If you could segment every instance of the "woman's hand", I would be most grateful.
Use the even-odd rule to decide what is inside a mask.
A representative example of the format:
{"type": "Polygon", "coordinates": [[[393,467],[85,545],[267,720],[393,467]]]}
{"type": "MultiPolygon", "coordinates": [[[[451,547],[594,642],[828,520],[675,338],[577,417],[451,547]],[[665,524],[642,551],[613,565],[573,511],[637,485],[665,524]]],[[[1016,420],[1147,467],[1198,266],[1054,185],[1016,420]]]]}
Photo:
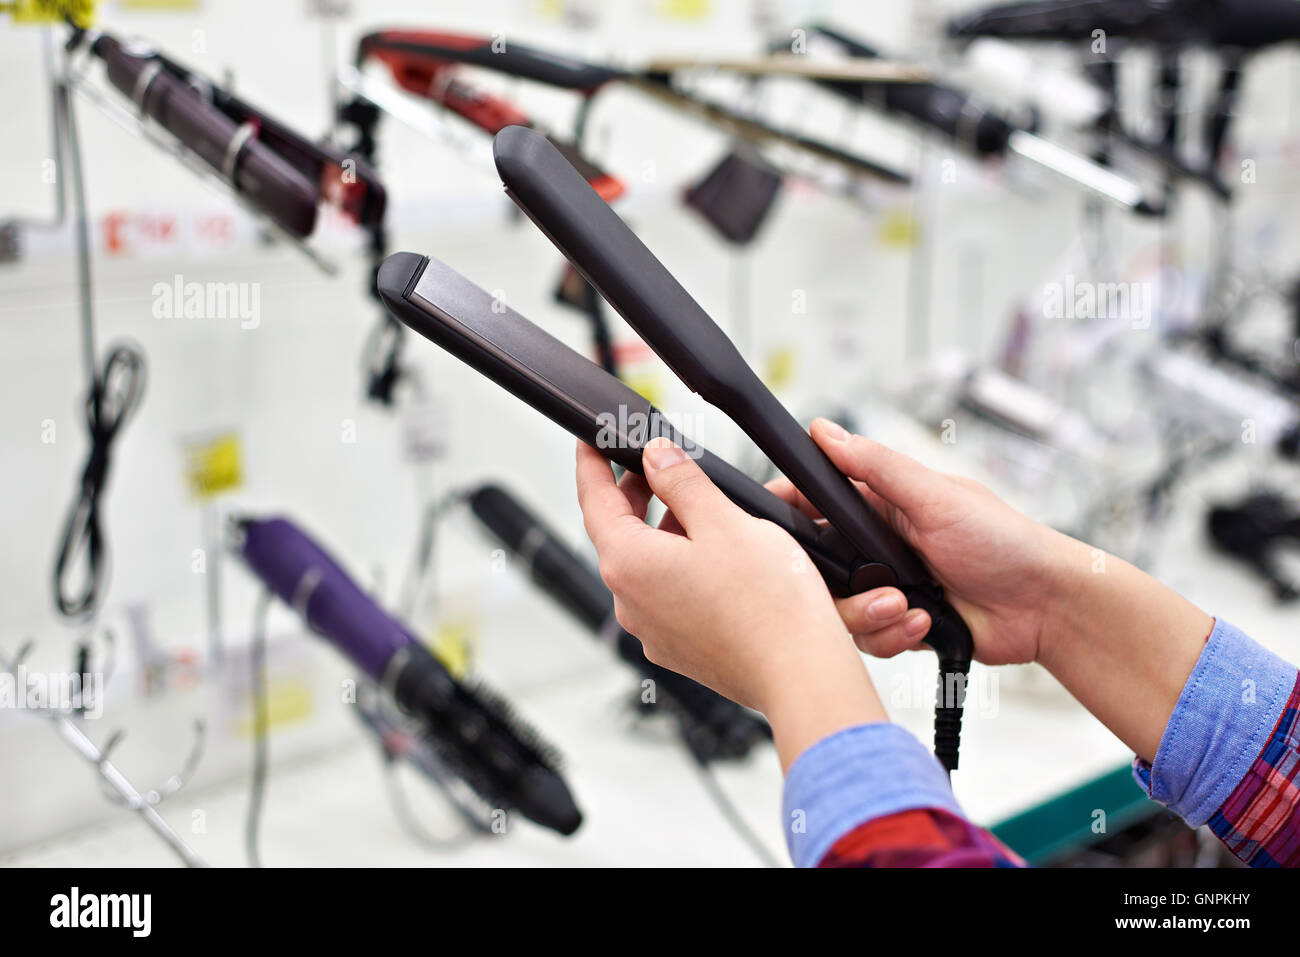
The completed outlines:
{"type": "Polygon", "coordinates": [[[646,478],[628,472],[617,485],[607,459],[582,442],[577,447],[577,487],[586,529],[598,552],[601,576],[613,593],[619,623],[641,640],[648,659],[692,678],[732,699],[763,712],[772,725],[778,749],[786,767],[805,747],[846,726],[888,719],[821,576],[792,537],[777,525],[749,516],[728,500],[681,449],[663,439],[648,444],[642,457],[646,478]],[[670,510],[659,529],[644,523],[651,496],[658,496],[670,510]]]}
{"type": "MultiPolygon", "coordinates": [[[[907,457],[819,418],[811,434],[840,470],[857,481],[861,492],[923,558],[972,632],[977,659],[989,664],[1039,662],[1090,711],[1145,760],[1153,760],[1167,722],[1214,622],[1207,614],[1137,568],[1024,517],[976,482],[932,471],[907,457]]],[[[859,647],[876,656],[891,656],[918,643],[928,625],[924,611],[899,612],[903,595],[891,588],[840,600],[839,611],[859,647]],[[871,613],[891,592],[896,602],[892,619],[871,613]]],[[[788,482],[777,481],[772,490],[814,518],[817,514],[788,482]]]]}
{"type": "MultiPolygon", "coordinates": [[[[826,419],[813,422],[812,436],[840,470],[853,479],[869,502],[923,558],[945,590],[946,597],[966,621],[974,637],[977,659],[991,665],[1036,661],[1049,619],[1072,575],[1084,574],[1090,556],[1086,546],[1024,517],[977,482],[932,471],[914,460],[866,438],[850,434],[826,419]]],[[[918,609],[907,611],[904,595],[889,587],[837,601],[843,621],[862,650],[878,657],[889,657],[920,644],[929,628],[928,614],[918,609]]],[[[821,518],[789,481],[779,478],[768,487],[812,518],[821,518]]]]}
{"type": "MultiPolygon", "coordinates": [[[[793,538],[775,525],[747,516],[721,493],[680,449],[659,440],[645,449],[646,480],[630,474],[617,486],[607,461],[595,450],[579,445],[579,495],[589,532],[600,555],[602,573],[614,593],[620,622],[643,641],[648,656],[768,715],[784,764],[824,736],[849,725],[885,719],[884,710],[845,631],[869,654],[888,657],[921,643],[930,624],[923,610],[906,611],[903,593],[886,587],[835,602],[793,538]],[[644,525],[646,508],[653,493],[670,509],[657,530],[644,525]]],[[[1214,622],[1208,615],[1137,568],[1024,517],[976,482],[943,474],[824,420],[815,421],[811,434],[840,470],[855,480],[864,496],[921,555],[973,633],[977,659],[989,664],[1039,661],[1082,703],[1143,759],[1153,760],[1165,726],[1214,622]]],[[[816,520],[816,510],[786,481],[770,485],[777,494],[816,520]]]]}

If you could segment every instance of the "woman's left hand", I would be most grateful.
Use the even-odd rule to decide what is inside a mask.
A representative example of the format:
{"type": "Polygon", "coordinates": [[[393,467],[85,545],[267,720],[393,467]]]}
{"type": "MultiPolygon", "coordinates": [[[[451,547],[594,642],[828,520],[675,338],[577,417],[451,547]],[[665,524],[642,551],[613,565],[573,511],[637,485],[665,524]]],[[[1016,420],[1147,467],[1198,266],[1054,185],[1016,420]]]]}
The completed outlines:
{"type": "MultiPolygon", "coordinates": [[[[650,661],[692,678],[734,700],[764,713],[771,723],[786,766],[805,748],[831,732],[855,724],[887,719],[863,663],[816,568],[793,538],[777,525],[748,515],[727,499],[683,450],[661,438],[644,448],[644,478],[629,472],[616,484],[610,464],[598,451],[580,442],[577,451],[578,498],[587,531],[597,550],[602,578],[613,593],[619,624],[639,638],[650,661]],[[658,529],[645,524],[651,496],[658,496],[669,510],[658,529]]],[[[899,592],[882,589],[883,612],[900,619],[906,607],[899,592]]]]}

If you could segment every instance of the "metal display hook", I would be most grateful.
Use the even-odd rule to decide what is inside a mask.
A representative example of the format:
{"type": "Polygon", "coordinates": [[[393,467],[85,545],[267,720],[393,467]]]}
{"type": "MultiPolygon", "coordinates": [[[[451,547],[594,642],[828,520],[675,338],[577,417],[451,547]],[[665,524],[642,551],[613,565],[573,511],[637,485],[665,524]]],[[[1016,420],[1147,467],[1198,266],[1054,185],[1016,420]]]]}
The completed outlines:
{"type": "MultiPolygon", "coordinates": [[[[205,737],[204,724],[201,718],[195,721],[196,741],[181,771],[167,778],[162,785],[142,793],[110,760],[111,752],[124,736],[121,730],[114,731],[103,748],[96,745],[81,727],[78,712],[60,708],[46,707],[35,710],[53,724],[63,741],[94,767],[105,795],[112,803],[138,815],[156,836],[188,867],[205,867],[205,863],[184,841],[159,813],[157,807],[169,797],[179,791],[192,776],[201,757],[205,737]]],[[[0,672],[9,673],[16,682],[22,680],[22,667],[36,643],[27,640],[12,658],[0,652],[0,672]]]]}
{"type": "Polygon", "coordinates": [[[436,752],[386,699],[378,686],[366,683],[358,689],[356,712],[363,725],[373,736],[379,748],[386,789],[390,804],[401,827],[421,845],[443,850],[464,845],[477,836],[491,832],[490,809],[473,793],[461,786],[457,778],[445,765],[436,752]],[[448,835],[437,834],[424,825],[411,805],[407,790],[397,772],[403,761],[420,774],[447,803],[466,825],[465,830],[448,835]]]}
{"type": "Polygon", "coordinates": [[[67,223],[68,206],[65,182],[58,165],[65,149],[65,133],[67,122],[64,112],[65,104],[60,95],[61,74],[56,63],[55,40],[51,28],[42,29],[42,57],[43,77],[50,93],[51,153],[56,158],[53,183],[54,211],[44,218],[14,216],[0,219],[0,263],[21,259],[22,251],[21,230],[57,230],[67,223]]]}
{"type": "MultiPolygon", "coordinates": [[[[202,718],[196,718],[192,724],[194,736],[190,752],[179,772],[168,777],[158,786],[143,792],[140,798],[147,804],[156,807],[183,788],[194,776],[205,749],[207,732],[206,723],[202,718]]],[[[125,737],[125,730],[115,729],[100,749],[102,761],[108,761],[112,752],[125,737]]],[[[130,806],[119,794],[105,788],[105,797],[112,802],[130,806]]]]}

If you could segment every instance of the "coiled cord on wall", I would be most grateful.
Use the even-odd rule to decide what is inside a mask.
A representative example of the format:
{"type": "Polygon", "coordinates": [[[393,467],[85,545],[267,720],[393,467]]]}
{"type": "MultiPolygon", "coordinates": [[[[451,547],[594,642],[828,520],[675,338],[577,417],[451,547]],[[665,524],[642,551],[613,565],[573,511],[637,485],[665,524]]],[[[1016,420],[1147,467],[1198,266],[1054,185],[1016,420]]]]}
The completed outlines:
{"type": "Polygon", "coordinates": [[[119,345],[110,352],[102,373],[96,374],[86,404],[87,427],[90,438],[90,449],[81,480],[79,494],[67,517],[55,566],[53,580],[56,606],[62,615],[72,618],[89,615],[96,609],[106,583],[107,548],[101,514],[101,504],[109,469],[113,444],[120,430],[140,402],[144,384],[144,358],[131,346],[119,345]],[[85,573],[80,590],[74,590],[69,580],[71,568],[80,554],[85,556],[85,573]]]}

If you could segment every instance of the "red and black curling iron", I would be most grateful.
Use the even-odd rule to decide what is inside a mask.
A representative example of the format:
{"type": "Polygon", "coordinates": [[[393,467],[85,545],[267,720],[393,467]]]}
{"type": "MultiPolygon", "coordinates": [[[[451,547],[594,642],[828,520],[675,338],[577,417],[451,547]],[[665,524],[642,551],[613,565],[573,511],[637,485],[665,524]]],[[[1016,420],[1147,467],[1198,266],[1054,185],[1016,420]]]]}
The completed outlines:
{"type": "MultiPolygon", "coordinates": [[[[389,30],[366,35],[357,43],[356,62],[358,69],[368,60],[380,62],[388,69],[397,85],[408,92],[434,102],[492,136],[511,125],[541,129],[531,117],[508,99],[481,89],[465,80],[455,58],[442,55],[446,49],[462,50],[466,58],[461,63],[491,66],[473,52],[482,41],[456,34],[421,31],[389,30]]],[[[606,202],[612,202],[625,192],[624,183],[585,158],[576,144],[548,134],[552,142],[606,202]]]]}

